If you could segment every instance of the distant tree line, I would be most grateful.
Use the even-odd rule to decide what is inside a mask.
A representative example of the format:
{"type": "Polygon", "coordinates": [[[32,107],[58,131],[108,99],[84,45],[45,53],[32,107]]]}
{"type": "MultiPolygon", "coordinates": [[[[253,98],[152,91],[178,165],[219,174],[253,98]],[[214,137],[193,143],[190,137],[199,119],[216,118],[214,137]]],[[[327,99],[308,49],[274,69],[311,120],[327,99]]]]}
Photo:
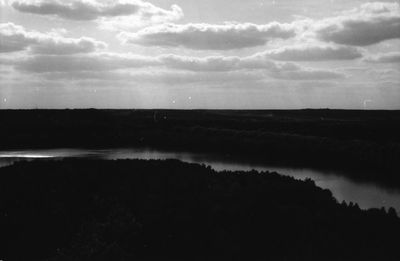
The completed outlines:
{"type": "Polygon", "coordinates": [[[326,110],[272,111],[200,111],[146,110],[43,110],[9,111],[0,111],[1,126],[0,131],[0,149],[20,148],[95,147],[149,147],[173,150],[184,150],[198,152],[212,152],[229,154],[237,158],[267,163],[277,163],[315,167],[353,169],[361,169],[362,171],[346,172],[352,174],[353,178],[376,181],[393,185],[400,186],[400,115],[400,111],[360,111],[326,110]]]}

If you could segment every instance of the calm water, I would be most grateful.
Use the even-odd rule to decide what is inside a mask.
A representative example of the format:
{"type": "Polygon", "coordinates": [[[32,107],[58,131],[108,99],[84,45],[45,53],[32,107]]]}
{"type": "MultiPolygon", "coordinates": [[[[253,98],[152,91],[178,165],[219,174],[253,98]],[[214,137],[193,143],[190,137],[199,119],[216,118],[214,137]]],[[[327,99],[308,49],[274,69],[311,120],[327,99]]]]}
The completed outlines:
{"type": "Polygon", "coordinates": [[[110,159],[176,159],[187,162],[194,163],[199,163],[209,165],[216,170],[249,170],[253,169],[261,171],[265,170],[270,171],[275,171],[279,173],[301,179],[309,178],[313,179],[318,186],[331,190],[336,199],[340,202],[344,200],[348,202],[352,201],[358,203],[361,208],[382,207],[394,207],[400,214],[400,190],[388,189],[373,184],[356,182],[342,176],[339,172],[302,168],[278,167],[274,166],[251,164],[234,161],[225,156],[182,152],[170,152],[146,149],[115,149],[97,150],[75,149],[55,149],[51,150],[38,150],[6,151],[0,152],[0,167],[9,165],[17,161],[23,160],[48,159],[58,159],[70,157],[110,159]]]}

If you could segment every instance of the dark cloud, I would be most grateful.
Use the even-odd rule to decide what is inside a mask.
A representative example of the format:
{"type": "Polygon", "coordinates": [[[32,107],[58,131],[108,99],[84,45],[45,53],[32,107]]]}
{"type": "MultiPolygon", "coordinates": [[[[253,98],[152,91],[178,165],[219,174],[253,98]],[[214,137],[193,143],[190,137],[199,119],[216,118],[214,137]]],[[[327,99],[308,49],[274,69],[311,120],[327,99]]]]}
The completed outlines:
{"type": "Polygon", "coordinates": [[[96,41],[90,38],[83,37],[78,39],[64,38],[54,38],[50,40],[41,42],[41,43],[32,46],[32,51],[36,53],[45,54],[70,55],[68,54],[87,53],[94,52],[97,50],[106,48],[106,44],[102,42],[96,41]]]}
{"type": "Polygon", "coordinates": [[[365,46],[375,44],[386,40],[400,38],[400,9],[398,3],[369,3],[362,5],[361,8],[347,12],[340,16],[320,21],[316,33],[318,38],[324,41],[356,46],[365,46]]]}
{"type": "Polygon", "coordinates": [[[400,52],[391,52],[389,53],[385,53],[371,56],[367,57],[364,59],[366,62],[379,63],[400,63],[400,52]]]}
{"type": "Polygon", "coordinates": [[[282,79],[304,80],[327,79],[338,79],[345,76],[333,71],[305,68],[293,63],[288,63],[274,62],[262,56],[258,55],[241,58],[237,57],[212,56],[202,58],[172,55],[162,55],[155,57],[108,53],[101,54],[73,55],[68,56],[46,55],[36,55],[7,62],[8,65],[13,65],[16,70],[24,72],[44,74],[55,73],[59,75],[65,73],[70,76],[76,74],[78,78],[85,72],[99,72],[106,73],[118,71],[128,73],[132,73],[132,69],[155,67],[161,70],[175,70],[190,73],[209,73],[209,75],[228,72],[236,72],[240,71],[250,73],[255,72],[260,73],[273,78],[282,79]]]}
{"type": "Polygon", "coordinates": [[[136,33],[121,33],[119,37],[125,42],[128,43],[146,46],[181,47],[198,50],[227,50],[245,48],[265,45],[269,41],[275,39],[287,39],[295,36],[294,28],[287,24],[272,23],[264,25],[258,25],[246,23],[244,24],[226,24],[222,25],[206,24],[183,24],[185,25],[172,24],[157,26],[146,28],[136,33]]]}
{"type": "Polygon", "coordinates": [[[131,55],[107,54],[93,54],[91,55],[71,55],[67,56],[49,55],[36,55],[21,59],[15,62],[15,68],[21,71],[37,73],[62,72],[73,72],[77,73],[86,71],[93,72],[111,71],[115,70],[131,68],[140,68],[150,66],[157,66],[161,63],[155,58],[131,55]]]}
{"type": "Polygon", "coordinates": [[[274,78],[290,80],[323,80],[338,79],[342,79],[346,77],[342,74],[334,71],[323,70],[313,69],[298,69],[300,70],[288,71],[279,71],[274,73],[273,76],[274,78]]]}
{"type": "Polygon", "coordinates": [[[30,45],[38,43],[38,35],[34,34],[28,34],[23,27],[15,25],[12,23],[4,23],[0,25],[0,53],[9,52],[21,51],[25,49],[30,45]]]}
{"type": "Polygon", "coordinates": [[[305,45],[303,46],[298,46],[286,47],[275,50],[265,52],[265,55],[272,59],[276,60],[285,61],[318,61],[341,60],[351,60],[361,58],[363,54],[360,49],[352,47],[346,46],[333,46],[311,45],[305,45]]]}
{"type": "Polygon", "coordinates": [[[215,72],[228,71],[239,70],[241,67],[241,59],[238,57],[234,57],[212,56],[203,58],[189,57],[173,55],[163,55],[159,58],[165,66],[172,68],[193,71],[204,71],[215,72]]]}
{"type": "Polygon", "coordinates": [[[20,12],[41,15],[48,15],[64,19],[80,21],[97,21],[108,28],[117,27],[138,26],[128,23],[159,22],[174,21],[183,17],[182,9],[176,5],[171,6],[171,10],[162,9],[150,3],[139,0],[122,0],[108,1],[92,0],[88,1],[76,0],[69,1],[55,0],[15,0],[11,3],[12,7],[20,12]]]}
{"type": "Polygon", "coordinates": [[[30,48],[31,52],[36,53],[62,55],[66,55],[80,53],[87,53],[94,52],[97,50],[106,48],[107,45],[103,42],[97,41],[91,38],[84,37],[82,38],[68,38],[52,34],[46,34],[33,31],[27,31],[24,27],[16,25],[12,23],[0,24],[0,52],[6,53],[11,52],[22,51],[30,48]]]}
{"type": "Polygon", "coordinates": [[[113,16],[134,14],[138,12],[139,6],[135,4],[133,5],[102,5],[98,2],[68,1],[49,1],[43,0],[41,1],[15,1],[12,3],[12,7],[21,12],[43,15],[54,15],[65,19],[76,20],[94,20],[103,16],[113,16]]]}

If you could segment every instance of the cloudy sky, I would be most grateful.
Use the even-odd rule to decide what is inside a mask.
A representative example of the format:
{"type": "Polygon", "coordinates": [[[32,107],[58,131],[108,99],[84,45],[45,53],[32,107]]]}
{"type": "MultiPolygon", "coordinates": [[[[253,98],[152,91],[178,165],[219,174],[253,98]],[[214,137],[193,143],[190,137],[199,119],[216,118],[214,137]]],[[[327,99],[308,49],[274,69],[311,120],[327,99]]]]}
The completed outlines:
{"type": "Polygon", "coordinates": [[[204,108],[260,109],[331,108],[362,109],[400,109],[400,1],[334,0],[152,0],[148,2],[137,0],[0,0],[0,108],[180,108],[185,109],[204,108]]]}

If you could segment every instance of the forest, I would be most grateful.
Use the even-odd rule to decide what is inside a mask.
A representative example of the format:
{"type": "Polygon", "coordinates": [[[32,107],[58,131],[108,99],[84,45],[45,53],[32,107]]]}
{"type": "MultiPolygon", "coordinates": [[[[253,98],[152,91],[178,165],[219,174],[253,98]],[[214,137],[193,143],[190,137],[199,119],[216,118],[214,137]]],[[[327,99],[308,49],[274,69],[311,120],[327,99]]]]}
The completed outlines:
{"type": "Polygon", "coordinates": [[[400,111],[364,111],[342,110],[263,110],[259,111],[209,110],[102,110],[89,109],[85,110],[0,110],[1,125],[0,132],[0,150],[14,149],[94,147],[99,148],[128,147],[146,147],[169,150],[227,154],[236,159],[263,163],[355,170],[346,173],[356,179],[388,184],[399,187],[400,183],[400,111]]]}
{"type": "Polygon", "coordinates": [[[124,260],[329,260],[400,260],[397,237],[400,233],[400,220],[393,208],[361,210],[357,204],[335,201],[330,191],[317,187],[312,180],[301,181],[271,172],[217,172],[203,165],[185,163],[175,160],[123,160],[113,161],[72,159],[54,161],[38,160],[31,162],[21,162],[0,169],[0,217],[1,231],[0,260],[61,261],[124,260]]]}

